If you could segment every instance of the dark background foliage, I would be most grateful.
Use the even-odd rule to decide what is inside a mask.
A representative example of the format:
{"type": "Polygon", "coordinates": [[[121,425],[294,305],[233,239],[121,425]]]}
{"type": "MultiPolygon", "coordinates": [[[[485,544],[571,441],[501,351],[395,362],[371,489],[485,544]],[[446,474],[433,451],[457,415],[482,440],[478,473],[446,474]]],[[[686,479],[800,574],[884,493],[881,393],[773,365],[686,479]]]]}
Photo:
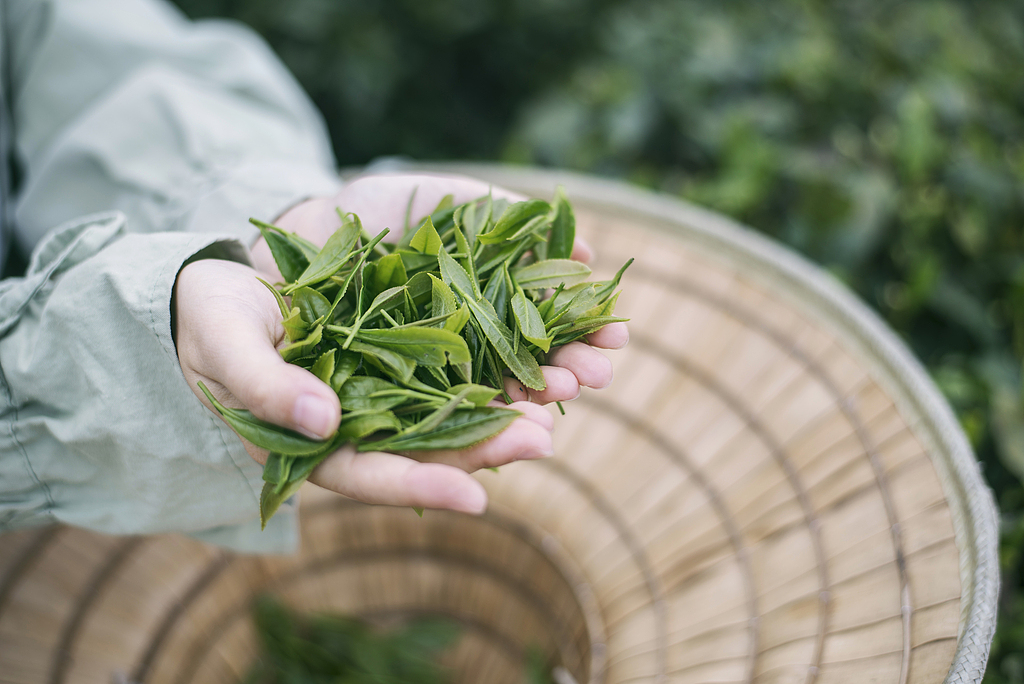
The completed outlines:
{"type": "Polygon", "coordinates": [[[358,165],[387,154],[425,159],[480,159],[555,166],[619,177],[717,209],[775,237],[819,262],[876,308],[921,358],[959,415],[1002,509],[1004,589],[1000,623],[986,682],[1024,682],[1024,608],[1020,575],[1024,536],[1024,419],[1021,378],[1024,349],[1024,3],[1019,0],[786,0],[719,3],[671,0],[175,0],[191,17],[234,17],[262,32],[325,114],[340,165],[358,165]]]}

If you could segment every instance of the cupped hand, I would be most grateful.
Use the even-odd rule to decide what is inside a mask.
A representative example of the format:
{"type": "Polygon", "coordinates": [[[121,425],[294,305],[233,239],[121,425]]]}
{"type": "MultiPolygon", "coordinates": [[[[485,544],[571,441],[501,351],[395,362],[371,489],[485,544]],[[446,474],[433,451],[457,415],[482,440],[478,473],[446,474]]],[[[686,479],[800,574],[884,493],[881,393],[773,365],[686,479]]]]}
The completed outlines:
{"type": "MultiPolygon", "coordinates": [[[[175,287],[176,341],[179,361],[185,378],[197,397],[212,410],[196,384],[201,380],[221,403],[231,407],[247,409],[261,419],[296,430],[312,438],[322,439],[332,435],[340,423],[341,411],[338,395],[307,370],[285,362],[277,351],[286,342],[279,309],[273,296],[257,279],[258,272],[237,263],[210,259],[194,262],[181,269],[175,287]]],[[[469,473],[481,468],[552,455],[552,418],[546,410],[528,402],[516,402],[510,406],[524,414],[493,439],[466,450],[424,453],[425,463],[397,454],[378,452],[357,453],[349,446],[334,453],[316,468],[309,479],[316,484],[367,503],[442,508],[478,514],[486,508],[486,491],[469,473]]],[[[247,452],[261,464],[266,461],[267,452],[245,441],[247,452]]]]}

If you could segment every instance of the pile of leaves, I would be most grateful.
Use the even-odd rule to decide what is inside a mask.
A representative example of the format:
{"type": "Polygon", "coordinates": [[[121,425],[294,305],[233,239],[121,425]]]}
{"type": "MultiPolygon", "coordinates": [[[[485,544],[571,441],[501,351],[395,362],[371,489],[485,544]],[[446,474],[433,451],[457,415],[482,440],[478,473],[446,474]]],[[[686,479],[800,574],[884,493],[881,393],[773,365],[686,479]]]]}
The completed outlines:
{"type": "Polygon", "coordinates": [[[254,606],[254,619],[263,649],[241,684],[322,684],[343,682],[349,684],[445,684],[452,679],[437,663],[438,656],[455,643],[460,635],[459,627],[451,621],[437,618],[422,618],[411,621],[394,630],[382,630],[354,617],[324,614],[299,615],[270,597],[261,597],[254,606]]]}
{"type": "Polygon", "coordinates": [[[609,281],[586,282],[592,271],[571,258],[576,225],[571,206],[560,190],[552,203],[536,199],[512,203],[489,196],[456,206],[449,195],[416,229],[408,226],[397,244],[381,242],[388,230],[370,238],[356,215],[338,212],[342,224],[321,249],[295,234],[254,219],[270,248],[285,281],[277,287],[264,282],[278,300],[289,344],[280,351],[286,361],[308,369],[338,394],[343,412],[338,431],[326,441],[317,441],[219,403],[201,382],[200,387],[224,419],[245,439],[271,452],[264,467],[260,513],[264,526],[283,501],[292,496],[322,460],[348,442],[361,451],[409,452],[467,448],[496,435],[521,414],[490,403],[503,392],[506,373],[534,391],[546,388],[539,361],[549,352],[621,319],[614,315],[618,283],[631,260],[609,281]]]}

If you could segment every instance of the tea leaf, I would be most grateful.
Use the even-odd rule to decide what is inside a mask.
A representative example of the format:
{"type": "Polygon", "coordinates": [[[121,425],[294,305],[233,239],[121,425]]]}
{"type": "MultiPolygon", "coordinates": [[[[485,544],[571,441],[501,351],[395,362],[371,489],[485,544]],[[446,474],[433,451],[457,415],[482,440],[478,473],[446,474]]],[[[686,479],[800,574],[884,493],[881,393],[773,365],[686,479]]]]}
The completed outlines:
{"type": "Polygon", "coordinates": [[[521,415],[518,411],[496,407],[484,407],[467,410],[459,410],[448,416],[431,433],[410,435],[406,437],[397,436],[375,442],[363,442],[356,447],[360,451],[382,450],[391,451],[409,451],[451,449],[456,450],[471,447],[494,436],[503,430],[521,415]]]}
{"type": "Polygon", "coordinates": [[[549,351],[552,338],[548,336],[543,320],[534,303],[527,298],[524,292],[520,289],[512,299],[512,310],[520,331],[524,338],[541,348],[545,352],[549,351]]]}
{"type": "Polygon", "coordinates": [[[365,344],[356,338],[350,343],[349,350],[363,354],[365,359],[371,363],[375,362],[380,369],[397,380],[405,382],[409,380],[415,371],[417,365],[415,361],[395,351],[369,344],[365,344]]]}
{"type": "Polygon", "coordinates": [[[309,335],[305,338],[291,343],[280,350],[281,356],[287,361],[292,361],[308,354],[321,342],[323,331],[323,325],[317,325],[309,335]]]}
{"type": "Polygon", "coordinates": [[[393,409],[406,401],[406,397],[394,395],[371,397],[374,393],[397,388],[394,384],[383,379],[369,376],[353,376],[343,385],[338,393],[343,411],[380,411],[393,409]]]}
{"type": "Polygon", "coordinates": [[[325,442],[312,440],[289,429],[258,419],[247,410],[224,407],[213,395],[201,380],[198,385],[206,397],[229,426],[242,437],[258,447],[285,455],[307,455],[315,453],[324,447],[325,442]]]}
{"type": "Polygon", "coordinates": [[[436,255],[443,249],[443,243],[434,226],[430,218],[429,216],[413,237],[409,244],[411,248],[423,254],[436,255]]]}
{"type": "Polygon", "coordinates": [[[492,229],[488,232],[477,236],[478,242],[485,244],[495,244],[505,240],[519,230],[522,226],[530,221],[547,214],[551,208],[550,204],[542,200],[533,199],[513,204],[504,211],[492,229]]]}
{"type": "Polygon", "coordinates": [[[455,285],[456,290],[465,300],[485,336],[514,375],[530,389],[543,390],[546,386],[544,379],[536,360],[523,346],[514,351],[512,334],[501,320],[499,320],[490,302],[484,299],[475,300],[469,297],[459,286],[455,285]]]}
{"type": "Polygon", "coordinates": [[[285,293],[289,294],[300,287],[312,285],[327,279],[339,270],[352,255],[352,250],[360,234],[361,224],[356,216],[348,213],[343,220],[342,226],[330,236],[324,246],[311,261],[309,265],[297,280],[285,289],[285,293]]]}
{"type": "Polygon", "coordinates": [[[575,220],[573,212],[562,187],[556,189],[555,212],[552,223],[550,236],[547,248],[547,258],[552,259],[569,259],[572,253],[575,237],[575,220]]]}
{"type": "Polygon", "coordinates": [[[511,296],[503,269],[499,268],[494,271],[483,292],[483,297],[490,302],[499,320],[503,322],[507,320],[509,298],[511,296]]]}
{"type": "Polygon", "coordinates": [[[325,384],[329,384],[334,375],[335,367],[335,349],[331,349],[320,356],[310,370],[316,376],[325,384]]]}
{"type": "Polygon", "coordinates": [[[374,276],[374,286],[376,290],[380,291],[399,286],[405,285],[408,279],[406,270],[400,254],[390,254],[381,258],[377,262],[377,267],[374,276]]]}
{"type": "Polygon", "coordinates": [[[337,434],[346,441],[357,441],[381,431],[398,431],[402,429],[402,425],[398,418],[391,411],[384,410],[380,411],[354,411],[344,415],[337,434]]]}
{"type": "Polygon", "coordinates": [[[322,320],[332,310],[331,302],[321,293],[308,287],[300,287],[292,293],[292,305],[299,308],[303,321],[311,326],[322,320]]]}
{"type": "Polygon", "coordinates": [[[500,390],[488,386],[466,383],[452,386],[449,391],[458,394],[466,391],[465,399],[478,407],[486,406],[489,402],[493,400],[500,394],[500,390]]]}
{"type": "Polygon", "coordinates": [[[360,356],[358,353],[339,350],[336,350],[340,356],[337,360],[334,371],[329,383],[335,393],[339,393],[342,387],[346,382],[355,372],[358,367],[360,360],[360,356]]]}
{"type": "Polygon", "coordinates": [[[471,279],[467,271],[450,256],[446,252],[442,251],[438,255],[438,260],[441,276],[443,280],[446,284],[454,289],[459,288],[464,292],[470,293],[476,296],[480,296],[479,287],[475,280],[471,279]]]}
{"type": "Polygon", "coordinates": [[[263,224],[256,222],[255,224],[260,231],[270,250],[278,269],[287,283],[293,282],[302,274],[309,264],[308,258],[298,246],[278,231],[270,229],[269,224],[263,224]]]}
{"type": "Polygon", "coordinates": [[[450,358],[452,363],[462,363],[471,360],[466,343],[460,336],[443,329],[418,327],[370,330],[361,330],[356,333],[358,341],[396,352],[414,361],[420,365],[445,366],[450,358]]]}
{"type": "Polygon", "coordinates": [[[580,262],[568,259],[550,259],[545,261],[541,261],[513,270],[512,275],[518,285],[524,289],[544,289],[557,287],[561,283],[568,287],[584,282],[591,273],[590,269],[580,262]]]}

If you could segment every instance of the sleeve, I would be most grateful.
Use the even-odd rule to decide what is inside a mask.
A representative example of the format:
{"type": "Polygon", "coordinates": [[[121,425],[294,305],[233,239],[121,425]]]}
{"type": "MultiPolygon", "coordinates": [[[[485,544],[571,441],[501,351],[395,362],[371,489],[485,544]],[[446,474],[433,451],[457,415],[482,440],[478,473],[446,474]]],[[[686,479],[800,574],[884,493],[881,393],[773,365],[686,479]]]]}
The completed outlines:
{"type": "Polygon", "coordinates": [[[177,273],[187,261],[199,258],[225,258],[245,262],[255,234],[246,221],[250,215],[271,219],[304,198],[336,192],[339,183],[321,119],[306,97],[257,36],[225,21],[193,24],[155,0],[71,0],[40,3],[46,11],[32,59],[16,64],[12,78],[16,150],[26,172],[14,215],[17,247],[33,254],[26,276],[0,282],[0,530],[58,521],[116,534],[180,531],[244,551],[285,551],[297,544],[294,513],[275,516],[265,533],[256,532],[261,469],[246,453],[237,437],[195,398],[182,375],[170,331],[170,299],[177,273]]]}
{"type": "Polygon", "coordinates": [[[258,233],[246,221],[251,215],[270,221],[293,204],[312,196],[333,194],[340,186],[323,120],[302,90],[259,37],[242,26],[225,21],[190,22],[169,5],[155,0],[56,0],[50,4],[35,54],[14,74],[14,115],[18,156],[24,166],[25,180],[15,211],[17,245],[26,254],[50,228],[78,216],[115,209],[125,213],[131,232],[226,232],[251,245],[258,233]]]}

